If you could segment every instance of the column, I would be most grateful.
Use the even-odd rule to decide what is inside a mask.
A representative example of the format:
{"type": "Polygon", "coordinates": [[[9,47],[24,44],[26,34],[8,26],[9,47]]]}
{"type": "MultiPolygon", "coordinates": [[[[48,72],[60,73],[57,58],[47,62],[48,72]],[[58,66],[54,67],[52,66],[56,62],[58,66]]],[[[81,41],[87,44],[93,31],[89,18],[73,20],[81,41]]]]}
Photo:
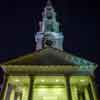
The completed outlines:
{"type": "Polygon", "coordinates": [[[94,91],[95,92],[94,90],[92,93],[92,91],[91,87],[90,82],[87,87],[88,92],[89,94],[90,100],[95,100],[93,96],[93,93],[94,91]]]}
{"type": "Polygon", "coordinates": [[[27,100],[32,100],[33,96],[32,98],[33,94],[33,89],[34,85],[33,87],[34,80],[33,76],[30,76],[30,84],[29,89],[30,87],[29,92],[29,98],[28,96],[29,99],[27,100]]]}
{"type": "Polygon", "coordinates": [[[10,100],[10,96],[13,88],[13,85],[9,83],[8,83],[6,95],[5,100],[10,100]]]}
{"type": "Polygon", "coordinates": [[[22,100],[22,92],[16,92],[15,90],[15,93],[14,100],[22,100]]]}
{"type": "Polygon", "coordinates": [[[93,96],[93,100],[98,100],[100,98],[97,98],[97,94],[96,91],[97,93],[94,82],[95,80],[94,81],[92,77],[91,76],[90,83],[91,91],[93,96]]]}
{"type": "Polygon", "coordinates": [[[68,96],[68,100],[72,100],[71,92],[70,81],[70,77],[68,76],[66,77],[65,75],[66,81],[66,88],[67,86],[66,92],[67,94],[66,95],[68,96]]]}
{"type": "Polygon", "coordinates": [[[71,84],[71,90],[72,100],[80,100],[78,99],[79,97],[78,92],[78,88],[76,84],[71,84]]]}
{"type": "Polygon", "coordinates": [[[78,99],[79,100],[88,100],[86,99],[85,98],[84,86],[81,86],[81,85],[77,87],[78,89],[77,93],[78,99]]]}
{"type": "Polygon", "coordinates": [[[85,87],[84,92],[85,96],[85,100],[91,100],[89,96],[89,93],[87,87],[85,87]]]}

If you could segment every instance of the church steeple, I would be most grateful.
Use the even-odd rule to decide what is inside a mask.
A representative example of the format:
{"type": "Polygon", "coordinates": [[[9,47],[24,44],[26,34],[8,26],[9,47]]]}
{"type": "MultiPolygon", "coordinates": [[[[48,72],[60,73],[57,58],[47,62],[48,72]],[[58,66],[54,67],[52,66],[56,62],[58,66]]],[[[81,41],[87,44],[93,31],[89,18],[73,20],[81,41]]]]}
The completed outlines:
{"type": "Polygon", "coordinates": [[[63,35],[60,31],[59,25],[60,25],[58,21],[56,19],[56,13],[54,9],[50,0],[48,0],[45,7],[43,12],[42,13],[42,21],[39,22],[39,27],[40,25],[39,33],[38,31],[35,37],[36,43],[36,50],[41,49],[44,47],[49,46],[54,48],[61,49],[62,51],[63,47],[63,35]]]}

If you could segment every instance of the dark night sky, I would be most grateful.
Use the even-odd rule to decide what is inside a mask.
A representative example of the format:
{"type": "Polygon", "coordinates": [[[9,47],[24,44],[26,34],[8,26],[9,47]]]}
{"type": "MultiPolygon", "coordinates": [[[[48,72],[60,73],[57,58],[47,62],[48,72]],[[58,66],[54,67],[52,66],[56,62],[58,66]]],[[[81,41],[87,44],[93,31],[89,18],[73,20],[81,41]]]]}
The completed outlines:
{"type": "MultiPolygon", "coordinates": [[[[100,31],[96,29],[99,25],[98,20],[99,16],[97,13],[97,7],[96,0],[52,0],[54,8],[55,8],[57,13],[58,19],[61,23],[62,25],[62,29],[64,33],[65,38],[64,43],[64,47],[65,51],[72,53],[81,57],[83,57],[99,64],[100,64],[99,59],[100,59],[99,54],[100,50],[99,46],[100,38],[97,37],[97,33],[99,33],[100,31]]],[[[7,58],[12,58],[17,56],[26,54],[34,51],[33,47],[34,48],[33,44],[34,38],[34,32],[38,30],[37,28],[38,24],[37,22],[40,20],[41,16],[41,12],[43,9],[47,0],[7,0],[0,0],[0,61],[3,61],[9,59],[7,58]]]]}

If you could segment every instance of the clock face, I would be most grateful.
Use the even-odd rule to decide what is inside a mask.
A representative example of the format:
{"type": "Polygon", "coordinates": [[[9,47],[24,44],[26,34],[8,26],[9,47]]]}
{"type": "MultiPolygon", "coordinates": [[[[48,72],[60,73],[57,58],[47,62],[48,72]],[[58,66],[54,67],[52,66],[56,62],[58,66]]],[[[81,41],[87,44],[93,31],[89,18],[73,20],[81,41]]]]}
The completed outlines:
{"type": "Polygon", "coordinates": [[[45,46],[50,46],[50,47],[54,46],[55,42],[56,42],[54,38],[51,34],[46,34],[44,37],[43,42],[45,46]]]}
{"type": "Polygon", "coordinates": [[[45,40],[45,45],[50,46],[54,45],[53,44],[53,41],[51,40],[45,40]]]}

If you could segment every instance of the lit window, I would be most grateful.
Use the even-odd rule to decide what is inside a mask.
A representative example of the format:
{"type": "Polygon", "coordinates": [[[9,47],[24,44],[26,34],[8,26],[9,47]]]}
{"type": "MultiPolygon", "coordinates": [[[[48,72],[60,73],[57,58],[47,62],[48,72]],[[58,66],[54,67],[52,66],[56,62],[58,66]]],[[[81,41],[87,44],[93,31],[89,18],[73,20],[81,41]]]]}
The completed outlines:
{"type": "Polygon", "coordinates": [[[59,80],[56,80],[56,82],[59,82],[59,80]]]}
{"type": "Polygon", "coordinates": [[[41,80],[41,82],[44,82],[46,80],[41,80]]]}

